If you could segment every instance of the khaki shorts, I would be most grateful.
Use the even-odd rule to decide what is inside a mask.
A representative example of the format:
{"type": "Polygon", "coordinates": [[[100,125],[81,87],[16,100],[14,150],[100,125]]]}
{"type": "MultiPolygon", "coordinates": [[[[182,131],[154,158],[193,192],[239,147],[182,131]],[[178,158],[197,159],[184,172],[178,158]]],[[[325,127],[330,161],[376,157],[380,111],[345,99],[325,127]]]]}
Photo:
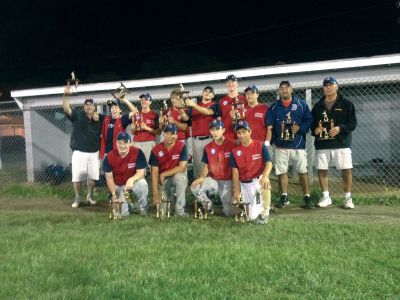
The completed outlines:
{"type": "Polygon", "coordinates": [[[307,173],[307,155],[305,149],[286,149],[282,148],[274,147],[275,163],[275,174],[280,175],[288,172],[289,165],[293,165],[296,172],[299,173],[307,173]]]}
{"type": "Polygon", "coordinates": [[[337,170],[348,169],[353,169],[352,160],[352,152],[350,148],[342,148],[340,149],[333,149],[317,150],[315,158],[315,165],[316,169],[324,170],[328,170],[330,164],[334,164],[337,170]]]}
{"type": "Polygon", "coordinates": [[[72,182],[81,182],[87,178],[94,180],[99,180],[99,171],[100,165],[99,156],[99,152],[91,153],[74,150],[72,156],[72,182]]]}

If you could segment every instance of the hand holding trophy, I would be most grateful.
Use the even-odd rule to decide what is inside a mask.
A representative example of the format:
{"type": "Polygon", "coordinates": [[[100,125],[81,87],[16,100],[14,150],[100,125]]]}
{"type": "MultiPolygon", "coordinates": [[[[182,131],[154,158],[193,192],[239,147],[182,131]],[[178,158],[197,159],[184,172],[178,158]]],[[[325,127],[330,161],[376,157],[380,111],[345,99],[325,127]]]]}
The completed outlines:
{"type": "Polygon", "coordinates": [[[281,140],[292,142],[294,141],[295,137],[295,133],[298,132],[298,125],[293,121],[292,123],[291,115],[290,111],[287,115],[286,113],[286,120],[282,121],[281,124],[281,140]]]}
{"type": "Polygon", "coordinates": [[[180,109],[184,109],[190,107],[185,103],[187,102],[185,101],[190,99],[189,96],[190,91],[184,89],[184,88],[183,84],[180,84],[179,87],[180,90],[179,95],[180,103],[177,108],[180,109]]]}
{"type": "Polygon", "coordinates": [[[326,111],[325,110],[322,114],[322,120],[319,120],[317,129],[318,131],[318,140],[322,140],[335,139],[335,137],[329,134],[330,132],[334,127],[334,120],[332,119],[329,120],[329,118],[326,111]]]}
{"type": "Polygon", "coordinates": [[[79,82],[79,78],[78,80],[75,76],[75,71],[72,71],[71,74],[71,78],[66,80],[67,84],[68,92],[68,94],[77,94],[77,89],[79,82]]]}

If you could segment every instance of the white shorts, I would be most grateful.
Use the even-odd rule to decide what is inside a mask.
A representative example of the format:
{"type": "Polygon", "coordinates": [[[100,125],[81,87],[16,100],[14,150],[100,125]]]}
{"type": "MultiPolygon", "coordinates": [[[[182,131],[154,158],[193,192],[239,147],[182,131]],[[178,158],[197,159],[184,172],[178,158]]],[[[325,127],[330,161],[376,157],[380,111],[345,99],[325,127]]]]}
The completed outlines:
{"type": "Polygon", "coordinates": [[[87,178],[94,180],[99,180],[99,170],[100,166],[99,157],[99,152],[91,153],[74,150],[72,156],[72,182],[81,182],[87,178]]]}
{"type": "Polygon", "coordinates": [[[275,159],[275,174],[280,175],[288,172],[289,165],[293,165],[296,172],[302,174],[307,172],[307,155],[305,149],[287,149],[276,147],[274,147],[275,159]]]}
{"type": "Polygon", "coordinates": [[[259,183],[260,178],[256,179],[249,183],[244,183],[240,182],[240,186],[243,199],[245,203],[249,203],[249,216],[250,220],[255,220],[264,210],[263,201],[261,195],[261,186],[259,183]]]}
{"type": "Polygon", "coordinates": [[[353,169],[352,160],[352,152],[350,148],[342,148],[340,149],[333,149],[317,150],[315,158],[315,165],[316,169],[324,170],[328,170],[330,164],[334,164],[337,170],[348,169],[353,169]]]}

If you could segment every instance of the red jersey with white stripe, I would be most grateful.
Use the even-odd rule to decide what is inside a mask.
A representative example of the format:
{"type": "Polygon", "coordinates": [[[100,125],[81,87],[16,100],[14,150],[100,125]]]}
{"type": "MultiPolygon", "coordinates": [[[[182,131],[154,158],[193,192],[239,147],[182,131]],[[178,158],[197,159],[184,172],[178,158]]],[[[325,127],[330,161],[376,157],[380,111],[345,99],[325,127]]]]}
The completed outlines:
{"type": "Polygon", "coordinates": [[[256,106],[252,108],[246,102],[245,105],[245,110],[246,120],[248,123],[252,131],[251,138],[258,141],[264,142],[266,138],[266,130],[265,117],[268,110],[268,106],[264,104],[260,103],[256,105],[256,106]]]}
{"type": "Polygon", "coordinates": [[[241,144],[233,148],[232,152],[239,172],[239,180],[242,181],[253,179],[258,177],[262,175],[265,167],[265,162],[262,153],[263,143],[258,141],[253,140],[251,144],[246,147],[241,144]]]}
{"type": "MultiPolygon", "coordinates": [[[[196,109],[192,108],[191,111],[192,134],[192,136],[208,136],[210,135],[209,130],[209,125],[214,118],[214,116],[213,115],[209,116],[208,115],[204,115],[197,111],[196,109]]],[[[207,103],[205,103],[201,102],[197,104],[198,106],[208,108],[209,108],[216,103],[211,101],[207,103]]]]}
{"type": "MultiPolygon", "coordinates": [[[[151,150],[154,156],[158,163],[159,170],[159,174],[167,170],[173,169],[175,167],[179,165],[180,160],[183,149],[185,146],[184,142],[177,140],[174,145],[171,149],[167,149],[162,142],[158,144],[151,150]]],[[[150,160],[150,165],[154,165],[151,159],[150,160]]]]}
{"type": "Polygon", "coordinates": [[[216,180],[232,180],[232,170],[230,164],[230,157],[233,149],[236,143],[232,140],[225,138],[222,144],[218,145],[214,140],[207,144],[205,147],[202,161],[208,165],[209,172],[209,176],[216,180]]]}
{"type": "MultiPolygon", "coordinates": [[[[232,109],[232,103],[235,100],[227,95],[226,95],[218,101],[221,116],[221,120],[223,121],[225,127],[225,131],[224,136],[233,140],[237,138],[233,126],[232,118],[231,117],[230,112],[232,109]]],[[[247,101],[246,97],[243,95],[238,95],[237,97],[241,102],[246,103],[247,101]]],[[[244,104],[242,104],[237,107],[241,115],[242,115],[244,108],[244,104]]]]}
{"type": "MultiPolygon", "coordinates": [[[[176,121],[185,123],[187,122],[183,121],[181,116],[179,113],[178,109],[172,107],[170,110],[170,116],[176,121]]],[[[187,130],[182,130],[178,128],[177,140],[184,140],[190,136],[189,131],[189,126],[187,130]]]]}
{"type": "MultiPolygon", "coordinates": [[[[134,126],[136,121],[139,122],[143,121],[146,125],[153,129],[158,127],[158,114],[155,112],[151,110],[150,112],[144,113],[142,112],[133,116],[134,120],[134,121],[131,126],[134,126]]],[[[133,134],[133,141],[136,142],[155,141],[156,137],[156,136],[152,134],[145,130],[139,130],[141,131],[136,131],[132,132],[133,134]]]]}

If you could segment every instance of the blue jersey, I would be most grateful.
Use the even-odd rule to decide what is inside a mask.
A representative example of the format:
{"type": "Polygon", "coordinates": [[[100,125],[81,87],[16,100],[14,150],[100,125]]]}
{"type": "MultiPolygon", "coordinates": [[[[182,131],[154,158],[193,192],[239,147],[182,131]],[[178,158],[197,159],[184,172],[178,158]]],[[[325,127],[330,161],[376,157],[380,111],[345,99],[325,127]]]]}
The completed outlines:
{"type": "Polygon", "coordinates": [[[283,106],[280,100],[272,104],[267,112],[266,117],[266,126],[273,126],[273,134],[272,141],[277,147],[293,149],[305,149],[305,145],[306,135],[309,130],[312,121],[312,117],[311,113],[307,104],[304,100],[301,100],[294,96],[291,104],[287,108],[283,106]],[[294,141],[286,141],[281,139],[281,135],[282,131],[281,127],[283,121],[287,121],[287,117],[290,112],[291,122],[296,124],[300,127],[299,132],[296,133],[294,137],[294,141]]]}

